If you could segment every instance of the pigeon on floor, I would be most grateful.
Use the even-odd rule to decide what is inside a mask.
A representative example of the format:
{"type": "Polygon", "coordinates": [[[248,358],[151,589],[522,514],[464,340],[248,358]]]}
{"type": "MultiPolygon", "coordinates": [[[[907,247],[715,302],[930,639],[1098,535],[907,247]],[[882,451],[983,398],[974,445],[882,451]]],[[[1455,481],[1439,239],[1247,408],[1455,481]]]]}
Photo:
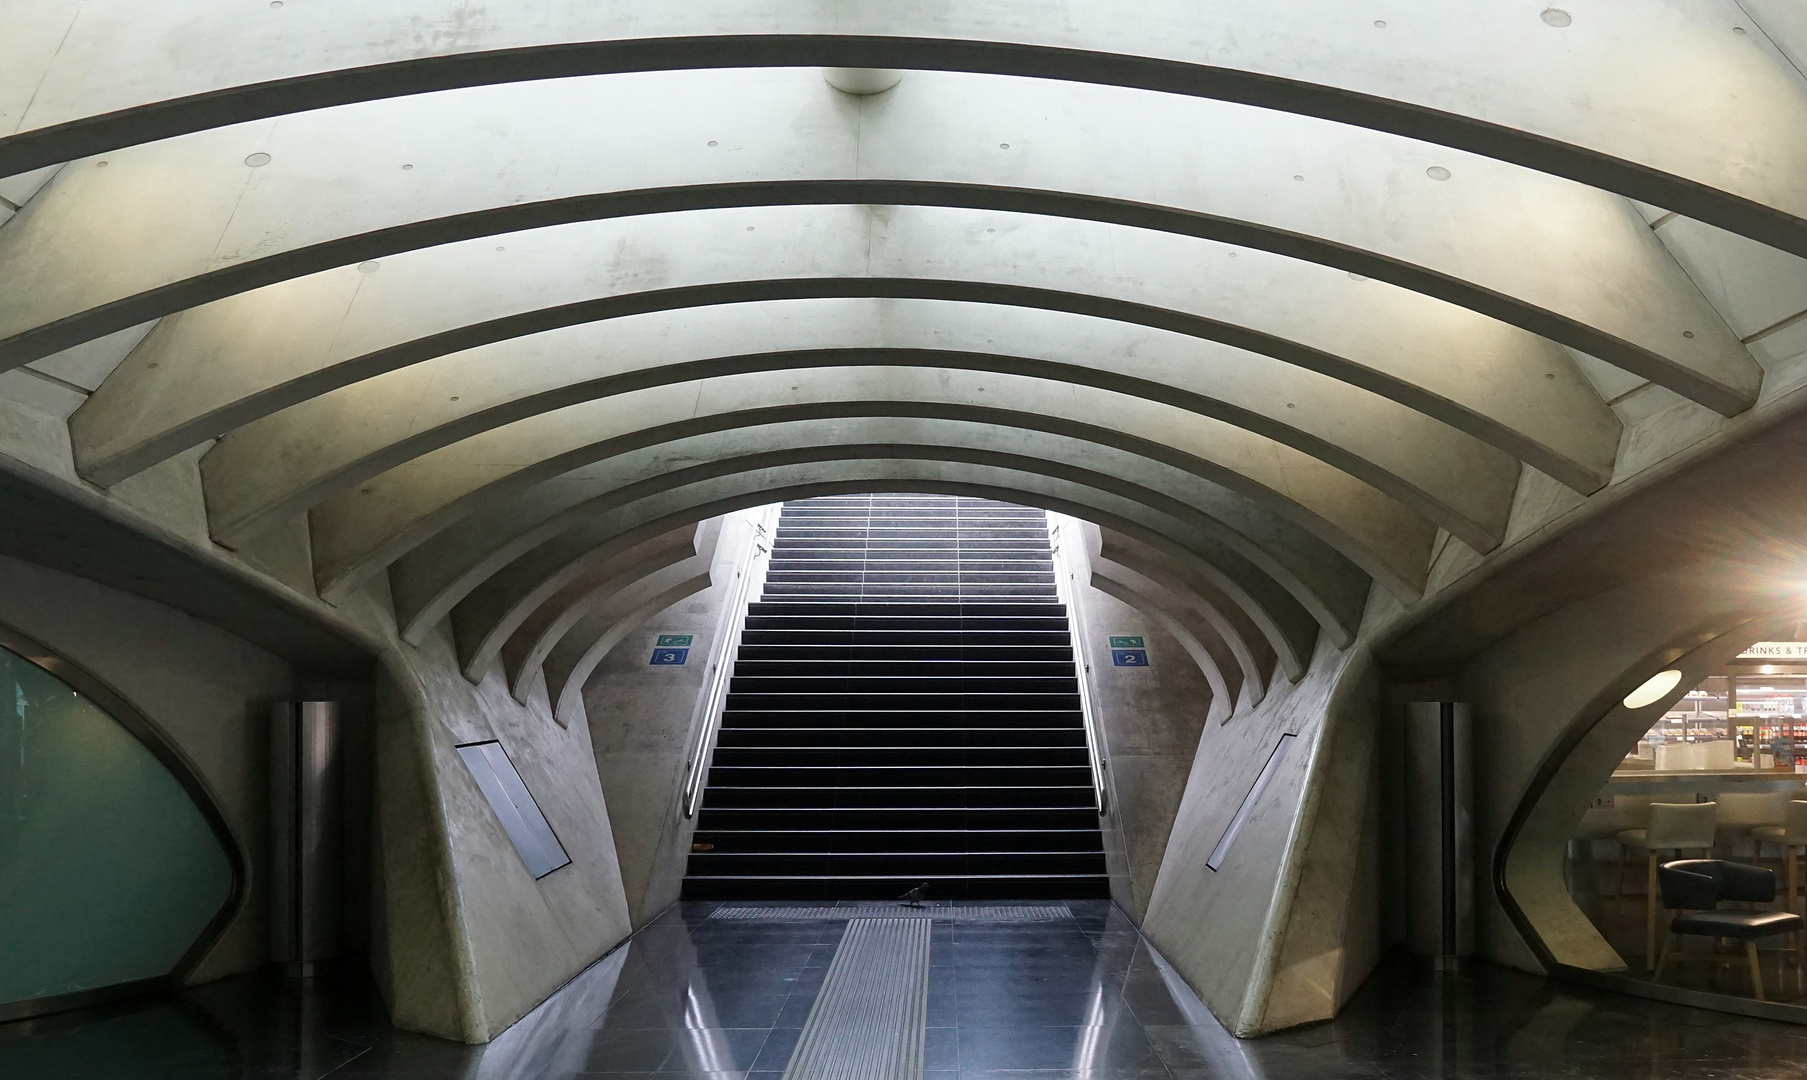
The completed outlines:
{"type": "Polygon", "coordinates": [[[910,907],[920,908],[929,888],[929,883],[925,882],[905,892],[899,899],[910,907]]]}

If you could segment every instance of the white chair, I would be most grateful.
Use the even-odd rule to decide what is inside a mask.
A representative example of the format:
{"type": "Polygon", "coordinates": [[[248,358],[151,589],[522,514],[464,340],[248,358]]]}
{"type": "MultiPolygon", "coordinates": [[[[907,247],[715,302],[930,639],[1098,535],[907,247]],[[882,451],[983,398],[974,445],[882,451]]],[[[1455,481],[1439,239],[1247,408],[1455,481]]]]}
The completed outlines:
{"type": "Polygon", "coordinates": [[[1656,963],[1656,939],[1658,880],[1658,867],[1664,852],[1675,852],[1678,856],[1687,851],[1700,851],[1703,857],[1710,857],[1715,843],[1717,806],[1714,802],[1701,803],[1652,803],[1646,829],[1627,829],[1618,834],[1617,839],[1629,849],[1643,851],[1647,856],[1646,917],[1646,970],[1654,970],[1656,963]]]}
{"type": "Polygon", "coordinates": [[[1752,839],[1760,843],[1772,843],[1780,846],[1785,866],[1786,892],[1783,897],[1785,910],[1796,911],[1795,901],[1800,885],[1798,857],[1802,849],[1807,849],[1807,801],[1795,800],[1787,803],[1784,809],[1783,823],[1759,825],[1751,830],[1752,839]]]}

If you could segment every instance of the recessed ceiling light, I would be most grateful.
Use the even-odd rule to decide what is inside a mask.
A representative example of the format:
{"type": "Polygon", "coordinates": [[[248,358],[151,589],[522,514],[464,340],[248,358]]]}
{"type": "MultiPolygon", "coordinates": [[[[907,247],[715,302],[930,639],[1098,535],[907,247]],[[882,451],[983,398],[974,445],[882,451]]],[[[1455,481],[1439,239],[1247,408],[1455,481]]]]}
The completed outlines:
{"type": "Polygon", "coordinates": [[[1655,703],[1668,695],[1681,680],[1683,674],[1677,669],[1668,669],[1653,676],[1623,699],[1623,706],[1629,709],[1640,709],[1655,703]]]}

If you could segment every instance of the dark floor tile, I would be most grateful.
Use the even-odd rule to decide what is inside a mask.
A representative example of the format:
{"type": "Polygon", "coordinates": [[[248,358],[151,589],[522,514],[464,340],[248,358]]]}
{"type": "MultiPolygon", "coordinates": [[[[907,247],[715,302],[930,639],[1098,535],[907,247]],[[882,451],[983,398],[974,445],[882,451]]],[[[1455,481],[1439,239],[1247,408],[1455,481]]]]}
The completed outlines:
{"type": "Polygon", "coordinates": [[[1116,1022],[1127,1008],[1121,996],[1113,992],[1079,993],[1037,992],[1002,984],[977,992],[961,993],[956,1006],[957,1022],[963,1026],[1093,1026],[1116,1022]]]}
{"type": "Polygon", "coordinates": [[[754,1072],[772,1071],[781,1073],[789,1063],[801,1033],[801,1029],[789,1028],[780,1028],[772,1030],[750,1070],[754,1072]]]}
{"type": "Polygon", "coordinates": [[[1126,1017],[1113,1024],[1086,1027],[1012,1026],[983,1027],[962,1025],[959,1029],[959,1061],[961,1070],[1030,1070],[1163,1069],[1164,1065],[1137,1023],[1126,1017]]]}
{"type": "Polygon", "coordinates": [[[952,1072],[958,1070],[959,1058],[958,1029],[954,1027],[930,1026],[925,1033],[924,1056],[925,1070],[932,1072],[952,1072]]]}

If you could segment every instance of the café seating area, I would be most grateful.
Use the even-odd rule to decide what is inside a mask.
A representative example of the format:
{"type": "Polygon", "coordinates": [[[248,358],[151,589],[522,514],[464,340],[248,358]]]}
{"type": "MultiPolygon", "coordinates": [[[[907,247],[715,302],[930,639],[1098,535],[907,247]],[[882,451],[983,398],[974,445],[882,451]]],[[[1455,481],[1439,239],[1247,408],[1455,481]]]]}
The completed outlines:
{"type": "Polygon", "coordinates": [[[1661,982],[1767,998],[1761,963],[1773,960],[1772,991],[1788,998],[1807,997],[1807,910],[1807,880],[1801,860],[1807,857],[1807,789],[1797,782],[1724,783],[1717,792],[1607,795],[1585,816],[1570,851],[1571,892],[1614,947],[1626,958],[1628,970],[1661,982]],[[1762,787],[1757,791],[1724,790],[1733,787],[1762,787]]]}

